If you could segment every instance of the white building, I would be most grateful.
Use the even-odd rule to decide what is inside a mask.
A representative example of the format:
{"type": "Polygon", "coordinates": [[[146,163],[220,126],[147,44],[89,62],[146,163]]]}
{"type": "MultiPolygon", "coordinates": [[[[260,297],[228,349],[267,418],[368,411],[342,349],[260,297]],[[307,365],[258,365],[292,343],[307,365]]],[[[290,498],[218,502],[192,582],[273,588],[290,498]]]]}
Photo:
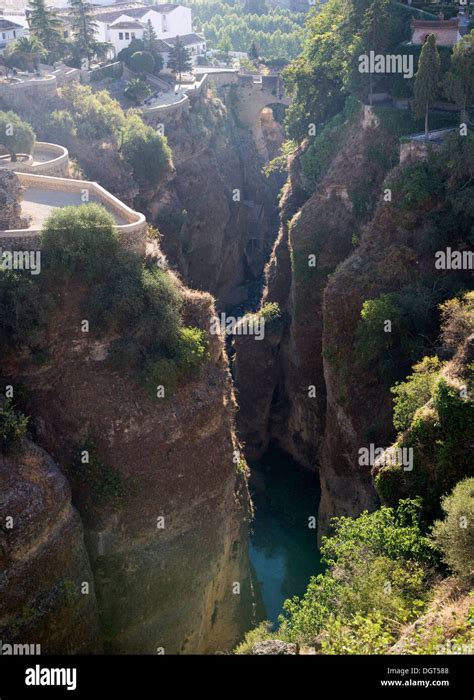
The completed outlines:
{"type": "Polygon", "coordinates": [[[24,36],[25,32],[24,28],[19,24],[9,19],[4,18],[0,17],[0,50],[2,50],[11,42],[22,36],[24,36]]]}
{"type": "Polygon", "coordinates": [[[151,6],[138,5],[134,3],[123,3],[122,6],[113,5],[97,8],[95,15],[98,28],[96,37],[99,42],[110,42],[114,46],[116,53],[128,46],[133,39],[142,39],[148,20],[150,20],[158,39],[164,42],[162,46],[164,59],[166,65],[166,55],[178,36],[189,51],[195,64],[197,57],[206,51],[205,39],[193,32],[192,23],[191,9],[175,4],[164,3],[151,6]]]}

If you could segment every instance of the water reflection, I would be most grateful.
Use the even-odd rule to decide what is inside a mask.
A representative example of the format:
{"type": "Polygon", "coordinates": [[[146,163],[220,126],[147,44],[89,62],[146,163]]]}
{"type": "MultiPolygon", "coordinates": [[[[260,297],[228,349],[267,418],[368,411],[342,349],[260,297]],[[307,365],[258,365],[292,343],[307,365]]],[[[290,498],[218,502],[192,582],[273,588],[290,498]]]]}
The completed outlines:
{"type": "Polygon", "coordinates": [[[303,469],[283,451],[272,449],[258,462],[251,465],[250,487],[256,511],[253,523],[250,547],[250,558],[253,570],[254,586],[257,601],[256,622],[266,619],[276,623],[285,599],[297,595],[303,595],[311,576],[322,571],[316,540],[316,530],[308,528],[308,517],[316,517],[319,500],[319,485],[317,477],[303,469]]]}

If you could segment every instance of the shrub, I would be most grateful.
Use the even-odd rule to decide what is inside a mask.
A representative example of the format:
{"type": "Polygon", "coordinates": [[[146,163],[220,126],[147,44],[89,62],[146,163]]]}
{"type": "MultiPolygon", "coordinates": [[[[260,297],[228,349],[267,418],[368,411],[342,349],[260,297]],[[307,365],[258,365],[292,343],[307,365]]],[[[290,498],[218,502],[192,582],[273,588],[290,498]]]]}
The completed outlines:
{"type": "Polygon", "coordinates": [[[385,293],[375,298],[365,301],[362,307],[360,320],[357,327],[355,349],[357,360],[362,367],[375,367],[384,384],[392,384],[416,360],[422,355],[425,349],[426,339],[432,335],[435,328],[435,314],[436,300],[434,291],[421,285],[404,287],[400,292],[385,293]]]}
{"type": "Polygon", "coordinates": [[[71,480],[73,489],[80,500],[84,499],[95,507],[107,505],[117,509],[121,505],[123,497],[123,489],[121,479],[118,472],[103,462],[99,455],[97,447],[93,439],[89,437],[83,443],[76,445],[72,448],[67,466],[68,474],[71,480]],[[88,456],[85,462],[82,456],[87,452],[88,456]]]}
{"type": "Polygon", "coordinates": [[[459,298],[450,299],[439,306],[442,318],[441,335],[445,347],[450,349],[457,350],[474,330],[474,291],[470,291],[459,298]]]}
{"type": "Polygon", "coordinates": [[[171,359],[162,358],[154,361],[150,360],[145,367],[143,374],[143,379],[146,386],[150,393],[154,396],[159,396],[158,388],[163,386],[164,394],[164,398],[169,398],[178,383],[179,373],[176,363],[171,359]]]}
{"type": "Polygon", "coordinates": [[[154,69],[155,65],[155,61],[153,55],[146,51],[137,51],[130,56],[128,63],[128,65],[131,70],[140,74],[152,73],[154,69]]]}
{"type": "Polygon", "coordinates": [[[16,161],[16,157],[18,153],[25,153],[30,154],[33,149],[35,141],[35,135],[31,126],[12,111],[0,112],[0,142],[11,156],[11,161],[16,161]]]}
{"type": "Polygon", "coordinates": [[[153,92],[147,82],[139,78],[135,78],[127,82],[124,91],[125,96],[127,97],[138,105],[153,92]]]}
{"type": "Polygon", "coordinates": [[[10,453],[16,449],[26,434],[29,419],[20,412],[15,410],[12,405],[10,400],[2,400],[0,403],[0,453],[10,453]]]}
{"type": "Polygon", "coordinates": [[[184,327],[179,330],[177,338],[171,349],[172,354],[179,369],[183,375],[192,376],[196,375],[204,362],[208,356],[208,344],[205,331],[199,329],[194,327],[184,327]]]}
{"type": "Polygon", "coordinates": [[[37,281],[16,271],[0,271],[0,352],[4,358],[11,353],[22,348],[37,349],[40,344],[42,330],[50,304],[50,299],[45,292],[39,294],[37,281]]]}
{"type": "Polygon", "coordinates": [[[444,520],[435,522],[432,532],[432,537],[435,544],[440,550],[445,563],[461,578],[471,580],[474,576],[474,478],[467,478],[457,484],[450,495],[445,496],[442,500],[442,508],[445,514],[444,520]]]}
{"type": "Polygon", "coordinates": [[[51,214],[44,224],[41,234],[46,262],[46,268],[60,278],[70,278],[79,273],[87,282],[99,281],[112,266],[114,257],[120,247],[114,217],[97,203],[89,203],[77,207],[71,206],[56,210],[51,214]]]}
{"type": "Polygon", "coordinates": [[[448,493],[460,479],[467,475],[474,475],[474,469],[470,452],[474,439],[474,403],[460,391],[460,387],[456,384],[448,383],[444,377],[438,377],[431,390],[430,403],[416,410],[408,428],[399,438],[394,447],[411,448],[414,452],[414,468],[410,471],[405,471],[401,467],[385,466],[378,473],[375,481],[378,492],[386,503],[395,505],[399,498],[423,494],[423,517],[430,523],[441,514],[441,500],[444,494],[448,493]]]}
{"type": "Polygon", "coordinates": [[[104,90],[93,93],[91,86],[81,85],[74,82],[62,88],[62,96],[68,104],[68,110],[73,116],[78,137],[87,140],[94,139],[117,138],[120,131],[123,127],[125,122],[124,114],[118,102],[111,97],[108,91],[104,90]]]}
{"type": "Polygon", "coordinates": [[[379,654],[388,648],[398,627],[416,617],[423,606],[427,593],[427,577],[433,558],[430,542],[422,533],[419,522],[421,505],[419,500],[405,500],[395,509],[383,507],[372,513],[365,512],[355,519],[344,517],[333,519],[334,536],[323,538],[321,552],[328,569],[325,573],[312,578],[303,597],[284,601],[284,616],[280,617],[281,631],[292,641],[311,643],[319,640],[327,653],[340,653],[344,647],[347,653],[367,653],[376,648],[379,654]],[[365,623],[367,627],[366,634],[359,634],[365,623]],[[384,633],[377,638],[377,632],[383,629],[384,633]]]}
{"type": "Polygon", "coordinates": [[[418,363],[413,366],[414,373],[404,382],[398,383],[390,390],[394,395],[394,401],[393,424],[396,429],[402,431],[407,429],[410,425],[417,409],[422,407],[430,399],[442,365],[439,358],[435,357],[425,357],[418,363]]]}
{"type": "Polygon", "coordinates": [[[269,330],[273,330],[279,327],[282,319],[281,316],[281,312],[279,304],[275,302],[270,302],[263,305],[260,310],[259,315],[264,318],[265,324],[265,329],[269,330]]]}
{"type": "Polygon", "coordinates": [[[260,642],[278,638],[277,635],[271,631],[272,626],[270,622],[266,621],[263,621],[255,628],[246,633],[243,641],[235,648],[234,653],[238,655],[251,655],[254,645],[260,642]]]}
{"type": "Polygon", "coordinates": [[[77,131],[73,117],[67,110],[55,110],[50,114],[48,128],[49,126],[49,132],[54,135],[55,140],[59,143],[67,142],[68,140],[77,135],[77,131]]]}
{"type": "Polygon", "coordinates": [[[165,172],[171,168],[172,164],[171,152],[166,138],[162,136],[150,126],[145,125],[138,115],[133,115],[127,119],[126,125],[122,135],[122,152],[124,158],[132,168],[135,180],[143,187],[155,186],[161,179],[165,172]]]}
{"type": "Polygon", "coordinates": [[[318,135],[314,139],[310,146],[301,157],[301,163],[305,188],[309,193],[313,192],[317,185],[321,180],[327,171],[332,160],[341,145],[346,132],[344,128],[344,115],[341,113],[331,119],[318,135]]]}

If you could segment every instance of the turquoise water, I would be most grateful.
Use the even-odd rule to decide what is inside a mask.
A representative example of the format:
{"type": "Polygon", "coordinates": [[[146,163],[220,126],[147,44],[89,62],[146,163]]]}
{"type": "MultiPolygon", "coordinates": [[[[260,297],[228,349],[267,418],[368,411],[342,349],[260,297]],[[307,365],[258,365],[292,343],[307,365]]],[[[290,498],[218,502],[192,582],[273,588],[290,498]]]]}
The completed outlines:
{"type": "Polygon", "coordinates": [[[319,484],[317,476],[305,471],[286,454],[278,450],[271,450],[258,462],[251,464],[250,486],[255,508],[250,547],[250,557],[257,603],[256,622],[266,619],[276,623],[285,599],[305,592],[310,576],[322,571],[317,544],[317,530],[308,528],[308,518],[314,516],[317,520],[317,511],[319,500],[319,484]]]}

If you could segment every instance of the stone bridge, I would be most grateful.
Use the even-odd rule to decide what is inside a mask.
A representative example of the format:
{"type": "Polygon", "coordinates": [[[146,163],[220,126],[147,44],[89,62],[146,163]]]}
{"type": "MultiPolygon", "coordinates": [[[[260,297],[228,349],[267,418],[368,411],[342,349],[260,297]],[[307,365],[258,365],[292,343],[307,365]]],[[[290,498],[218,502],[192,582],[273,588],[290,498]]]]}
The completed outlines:
{"type": "Polygon", "coordinates": [[[238,75],[237,84],[238,91],[237,110],[240,121],[251,129],[258,152],[268,162],[268,154],[261,123],[261,113],[263,108],[277,104],[289,105],[292,101],[284,95],[283,84],[279,75],[262,76],[244,75],[238,75]]]}

